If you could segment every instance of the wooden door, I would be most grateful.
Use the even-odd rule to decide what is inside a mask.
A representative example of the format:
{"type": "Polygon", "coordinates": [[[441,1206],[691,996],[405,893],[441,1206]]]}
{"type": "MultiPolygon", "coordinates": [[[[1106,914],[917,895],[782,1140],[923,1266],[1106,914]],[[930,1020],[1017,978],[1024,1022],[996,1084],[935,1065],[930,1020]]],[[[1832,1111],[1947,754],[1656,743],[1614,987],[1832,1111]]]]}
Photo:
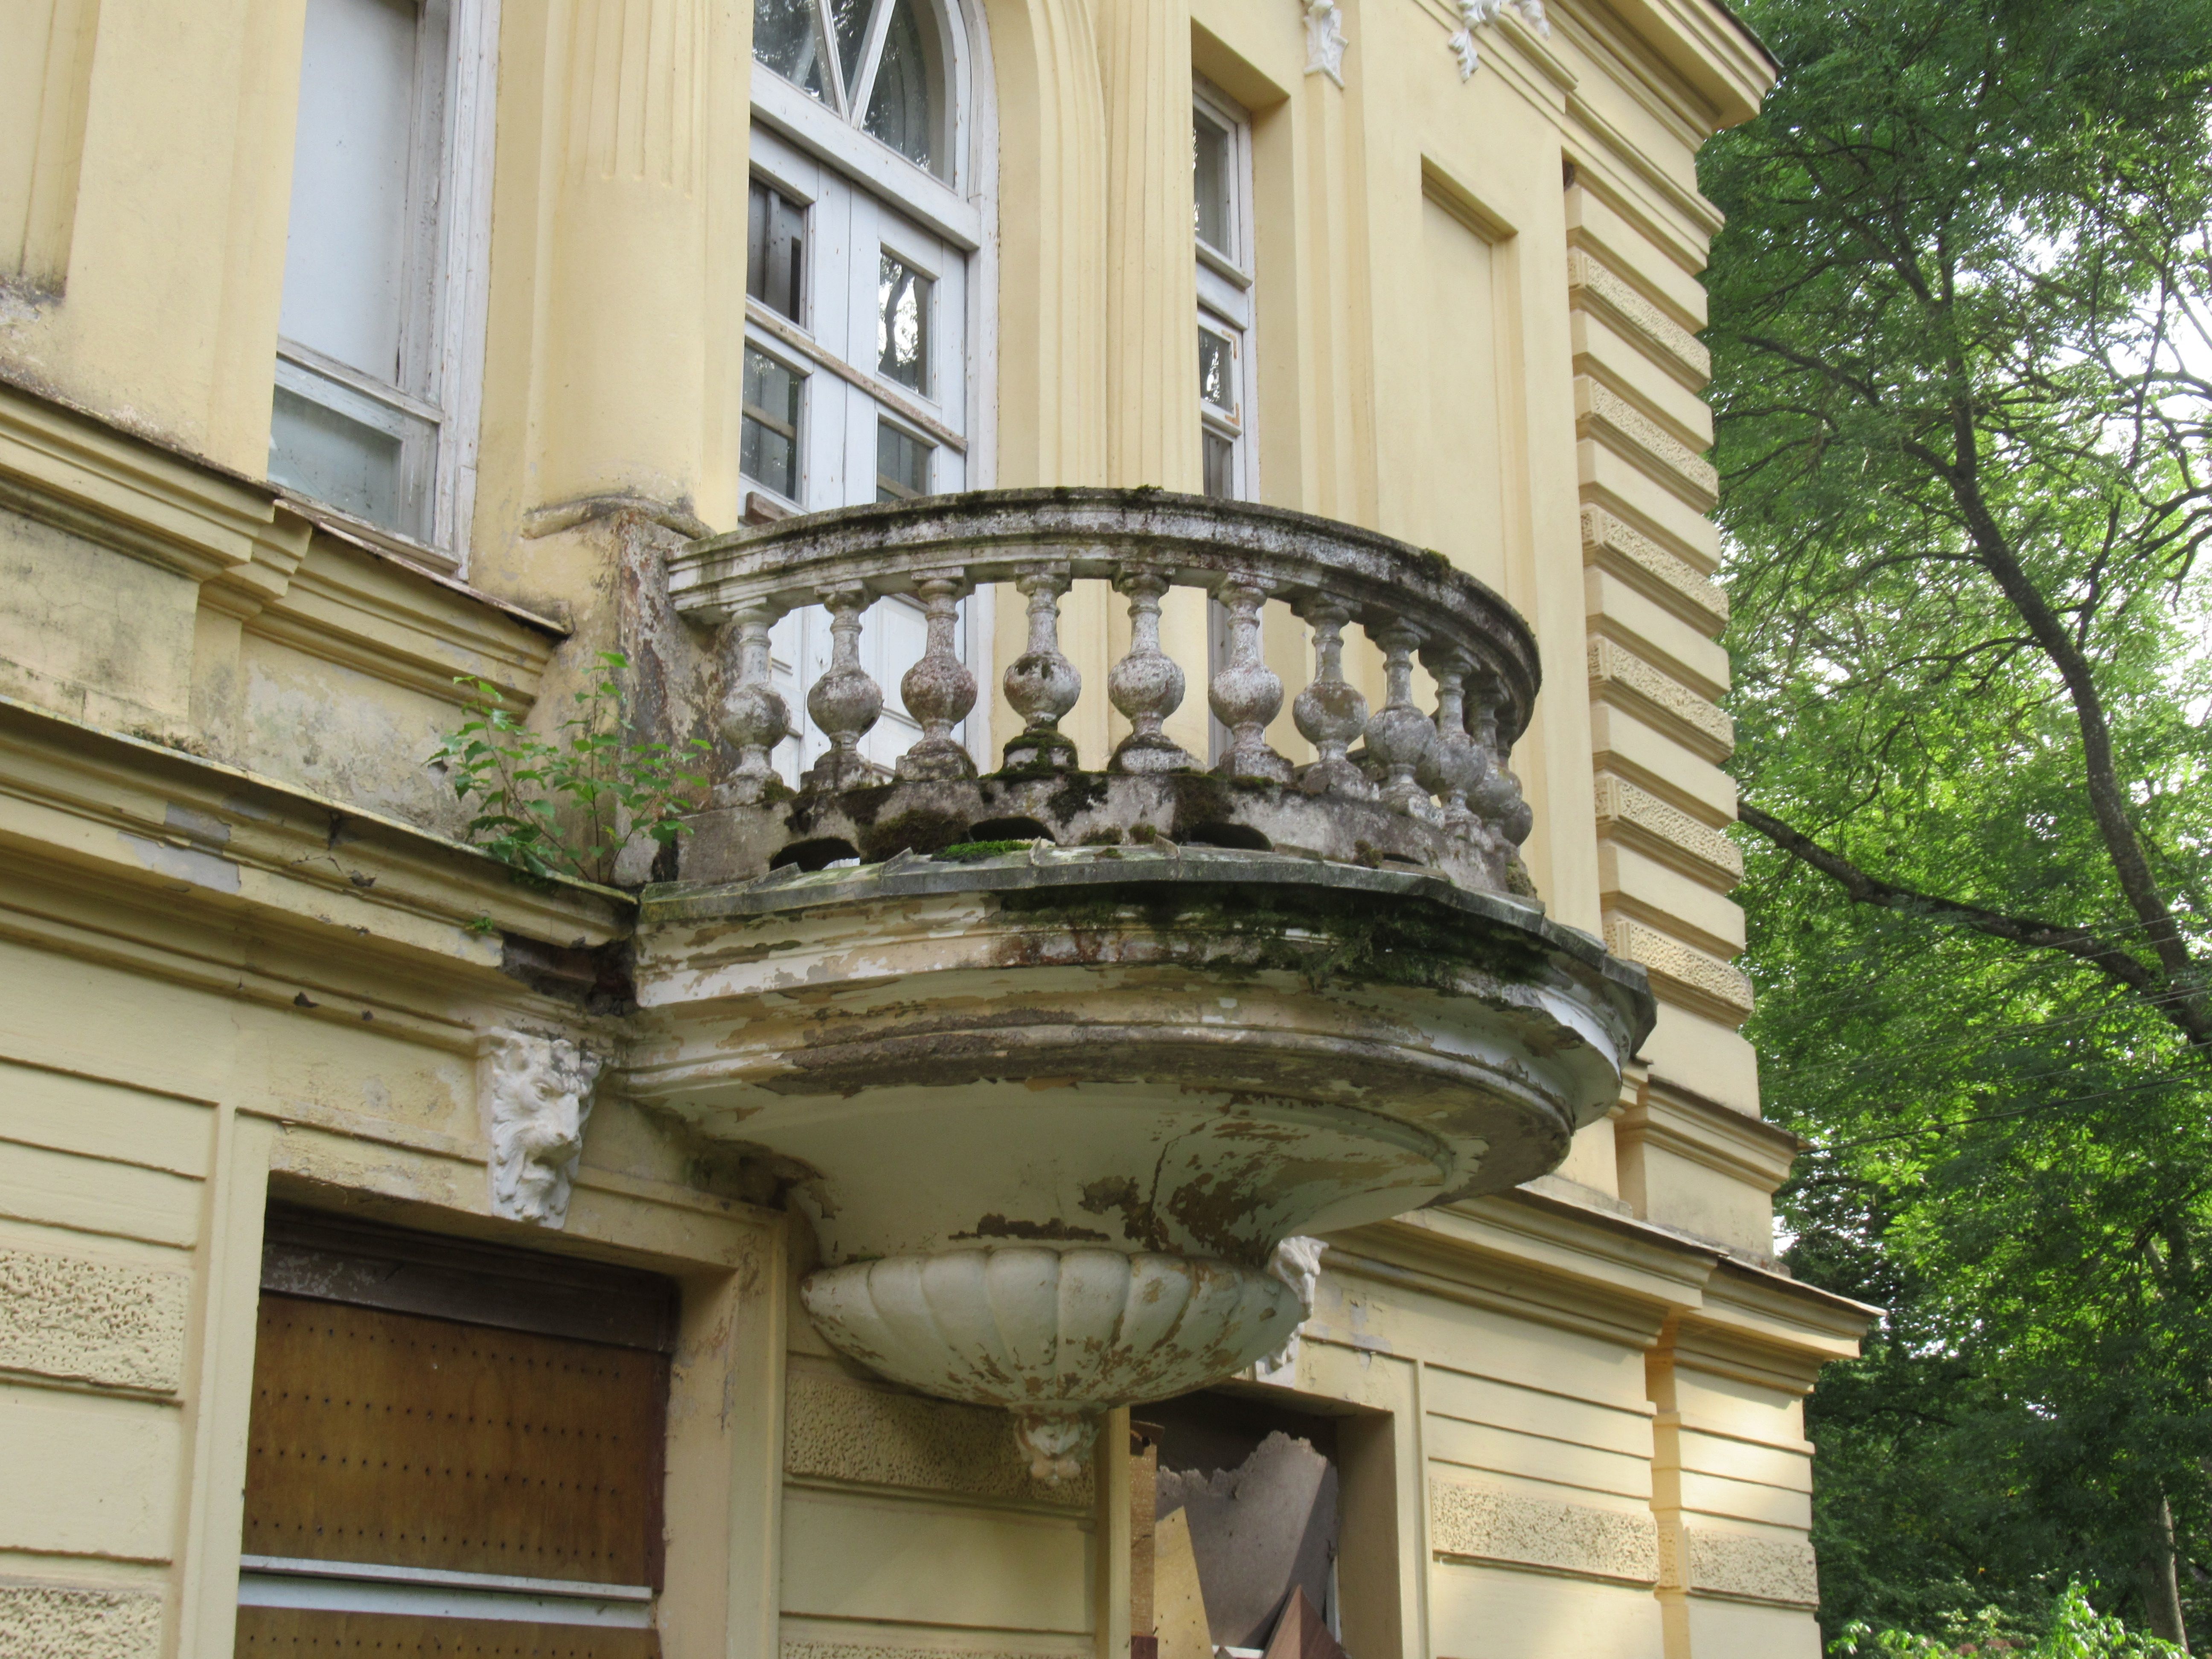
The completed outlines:
{"type": "Polygon", "coordinates": [[[273,1219],[259,1313],[246,1481],[238,1646],[240,1655],[368,1654],[645,1659],[658,1654],[652,1603],[660,1582],[662,1468],[673,1287],[648,1275],[534,1261],[526,1255],[288,1215],[273,1219]]]}

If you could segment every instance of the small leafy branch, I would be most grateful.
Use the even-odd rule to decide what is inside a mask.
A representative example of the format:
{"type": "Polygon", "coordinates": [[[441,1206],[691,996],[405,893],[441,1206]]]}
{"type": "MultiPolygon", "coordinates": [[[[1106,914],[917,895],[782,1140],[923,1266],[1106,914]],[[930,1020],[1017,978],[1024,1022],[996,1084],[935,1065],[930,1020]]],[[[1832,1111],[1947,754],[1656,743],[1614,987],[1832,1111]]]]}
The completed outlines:
{"type": "Polygon", "coordinates": [[[635,742],[621,720],[618,675],[630,665],[623,653],[599,652],[594,679],[573,694],[574,708],[548,738],[526,728],[503,689],[480,677],[455,677],[470,695],[464,721],[429,757],[429,763],[443,770],[459,799],[477,807],[467,827],[470,839],[494,856],[532,875],[605,881],[612,876],[615,857],[629,834],[641,830],[664,847],[674,842],[708,779],[684,767],[711,747],[696,738],[682,745],[635,742]]]}
{"type": "Polygon", "coordinates": [[[2070,1584],[2051,1609],[2049,1626],[2038,1639],[2000,1633],[2003,1621],[1994,1607],[1970,1621],[1974,1630],[1956,1632],[1945,1641],[1894,1630],[1875,1631],[1864,1621],[1852,1621],[1827,1648],[1832,1659],[2182,1659],[2185,1650],[2154,1638],[2130,1632],[2119,1618],[2097,1613],[2080,1584],[2070,1584]]]}

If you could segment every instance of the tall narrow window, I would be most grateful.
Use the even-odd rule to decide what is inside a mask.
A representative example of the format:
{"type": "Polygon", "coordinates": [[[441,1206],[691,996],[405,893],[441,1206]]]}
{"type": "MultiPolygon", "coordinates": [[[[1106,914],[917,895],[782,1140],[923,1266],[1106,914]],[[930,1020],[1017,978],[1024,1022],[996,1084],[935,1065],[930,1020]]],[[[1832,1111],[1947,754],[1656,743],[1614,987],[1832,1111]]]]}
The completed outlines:
{"type": "Polygon", "coordinates": [[[463,249],[478,197],[474,165],[484,91],[475,84],[475,55],[454,48],[483,22],[480,0],[307,0],[269,463],[271,479],[372,526],[417,542],[451,547],[457,539],[471,401],[454,381],[473,373],[468,310],[475,300],[463,249]]]}
{"type": "Polygon", "coordinates": [[[1255,381],[1249,344],[1254,313],[1254,260],[1250,214],[1250,127],[1244,112],[1209,85],[1194,90],[1192,135],[1194,236],[1199,301],[1197,338],[1200,398],[1203,492],[1217,497],[1246,498],[1256,494],[1257,469],[1251,422],[1255,381]]]}
{"type": "MultiPolygon", "coordinates": [[[[906,500],[968,488],[972,410],[969,262],[983,240],[964,144],[966,0],[755,0],[751,228],[746,299],[747,346],[739,462],[755,515],[906,500]]],[[[861,645],[864,664],[887,696],[878,723],[862,741],[862,754],[885,769],[919,735],[896,690],[927,644],[922,614],[910,601],[891,596],[866,612],[861,645]]],[[[803,727],[775,757],[780,772],[792,782],[828,745],[804,714],[806,690],[826,665],[831,642],[826,613],[812,607],[784,617],[770,635],[778,686],[803,727]]],[[[982,622],[963,612],[963,651],[981,678],[982,622]]]]}

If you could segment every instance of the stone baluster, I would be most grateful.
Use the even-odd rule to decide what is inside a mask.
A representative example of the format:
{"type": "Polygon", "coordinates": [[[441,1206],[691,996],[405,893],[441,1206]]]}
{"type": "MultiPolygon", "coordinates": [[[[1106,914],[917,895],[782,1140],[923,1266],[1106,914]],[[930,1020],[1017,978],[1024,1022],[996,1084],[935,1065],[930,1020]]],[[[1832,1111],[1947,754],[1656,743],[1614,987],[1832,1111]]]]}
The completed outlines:
{"type": "Polygon", "coordinates": [[[1440,801],[1443,826],[1463,838],[1473,836],[1479,821],[1468,804],[1468,793],[1479,785],[1488,769],[1486,758],[1468,731],[1464,686],[1470,664],[1466,653],[1454,647],[1442,647],[1422,652],[1422,660],[1437,683],[1436,740],[1416,777],[1440,801]]]}
{"type": "Polygon", "coordinates": [[[883,691],[859,662],[861,617],[875,598],[866,586],[856,583],[823,590],[818,598],[831,615],[832,654],[829,666],[808,693],[807,708],[817,728],[829,737],[832,747],[801,780],[809,791],[842,789],[870,781],[874,775],[857,749],[860,740],[875,724],[882,711],[883,691]]]}
{"type": "Polygon", "coordinates": [[[932,572],[916,575],[915,589],[923,603],[927,633],[926,652],[907,672],[900,684],[904,707],[923,727],[923,736],[895,763],[897,776],[907,781],[937,781],[974,777],[976,767],[967,751],[951,735],[952,730],[973,709],[978,691],[974,676],[961,660],[957,646],[957,605],[969,586],[957,572],[932,572]]]}
{"type": "Polygon", "coordinates": [[[1058,721],[1077,705],[1081,691],[1081,675],[1058,647],[1058,603],[1073,582],[1067,566],[1060,564],[1029,567],[1017,575],[1014,585],[1028,601],[1029,647],[1007,667],[1003,682],[1009,704],[1024,718],[1024,729],[1006,744],[1003,764],[1008,769],[1073,769],[1078,763],[1075,742],[1058,730],[1058,721]]]}
{"type": "Polygon", "coordinates": [[[1107,690],[1113,706],[1132,722],[1133,730],[1114,750],[1108,769],[1121,773],[1159,773],[1197,770],[1197,761],[1163,731],[1164,721],[1180,706],[1185,692],[1185,676],[1161,646],[1161,600],[1171,584],[1167,572],[1155,567],[1136,563],[1124,568],[1116,577],[1115,586],[1128,597],[1132,635],[1129,651],[1109,671],[1107,690]]]}
{"type": "Polygon", "coordinates": [[[1384,803],[1411,816],[1429,819],[1437,816],[1417,775],[1436,739],[1436,728],[1413,702],[1411,685],[1413,651],[1422,640],[1418,629],[1395,617],[1378,628],[1370,625],[1368,632],[1385,653],[1386,702],[1368,720],[1365,729],[1366,750],[1380,773],[1380,795],[1384,803]]]}
{"type": "Polygon", "coordinates": [[[1364,733],[1368,714],[1367,702],[1358,690],[1343,678],[1341,669],[1342,627],[1350,618],[1350,608],[1340,600],[1320,592],[1300,605],[1300,615],[1312,628],[1316,664],[1314,678],[1292,702],[1293,718],[1299,732],[1316,746],[1318,758],[1298,771],[1299,785],[1310,793],[1332,793],[1356,799],[1372,799],[1377,792],[1359,767],[1346,757],[1351,744],[1364,733]]]}
{"type": "Polygon", "coordinates": [[[735,611],[731,621],[736,641],[735,680],[723,699],[719,730],[738,753],[733,772],[715,789],[714,802],[719,805],[758,803],[778,786],[771,759],[775,745],[792,734],[789,708],[774,687],[769,632],[781,614],[768,604],[756,602],[735,611]]]}
{"type": "Polygon", "coordinates": [[[1484,672],[1473,676],[1469,684],[1471,737],[1487,761],[1484,777],[1469,793],[1470,804],[1486,828],[1502,838],[1501,852],[1509,852],[1525,842],[1533,827],[1533,813],[1522,797],[1518,777],[1510,769],[1499,732],[1498,709],[1504,690],[1494,675],[1484,672]]]}
{"type": "Polygon", "coordinates": [[[1212,676],[1208,701],[1215,717],[1231,730],[1231,744],[1213,770],[1221,776],[1291,782],[1295,771],[1287,759],[1273,750],[1266,742],[1265,728],[1283,705],[1282,679],[1266,663],[1261,649],[1261,615],[1269,585],[1259,576],[1241,571],[1228,577],[1216,592],[1228,616],[1228,661],[1212,676]]]}

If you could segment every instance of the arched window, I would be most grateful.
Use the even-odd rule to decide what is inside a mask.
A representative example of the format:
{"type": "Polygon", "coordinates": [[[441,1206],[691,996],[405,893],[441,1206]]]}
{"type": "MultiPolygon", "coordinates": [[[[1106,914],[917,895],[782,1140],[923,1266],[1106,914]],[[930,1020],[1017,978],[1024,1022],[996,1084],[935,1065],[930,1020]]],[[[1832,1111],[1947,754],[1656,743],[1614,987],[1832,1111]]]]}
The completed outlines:
{"type": "Polygon", "coordinates": [[[947,46],[942,19],[925,0],[761,0],[756,13],[755,50],[757,59],[902,155],[939,177],[949,176],[947,46]]]}
{"type": "MultiPolygon", "coordinates": [[[[984,323],[969,264],[982,244],[983,211],[967,153],[974,41],[959,0],[756,0],[746,324],[739,459],[749,518],[957,491],[979,483],[969,453],[976,396],[972,368],[974,339],[984,323]]],[[[878,684],[895,688],[924,640],[918,611],[890,600],[872,611],[863,642],[878,684]]],[[[773,641],[789,707],[828,660],[827,615],[811,610],[785,619],[773,641]]],[[[887,764],[918,732],[892,697],[862,752],[887,764]]],[[[787,778],[814,763],[825,744],[811,728],[777,754],[787,778]]],[[[981,620],[970,616],[971,655],[980,667],[981,620]]]]}

